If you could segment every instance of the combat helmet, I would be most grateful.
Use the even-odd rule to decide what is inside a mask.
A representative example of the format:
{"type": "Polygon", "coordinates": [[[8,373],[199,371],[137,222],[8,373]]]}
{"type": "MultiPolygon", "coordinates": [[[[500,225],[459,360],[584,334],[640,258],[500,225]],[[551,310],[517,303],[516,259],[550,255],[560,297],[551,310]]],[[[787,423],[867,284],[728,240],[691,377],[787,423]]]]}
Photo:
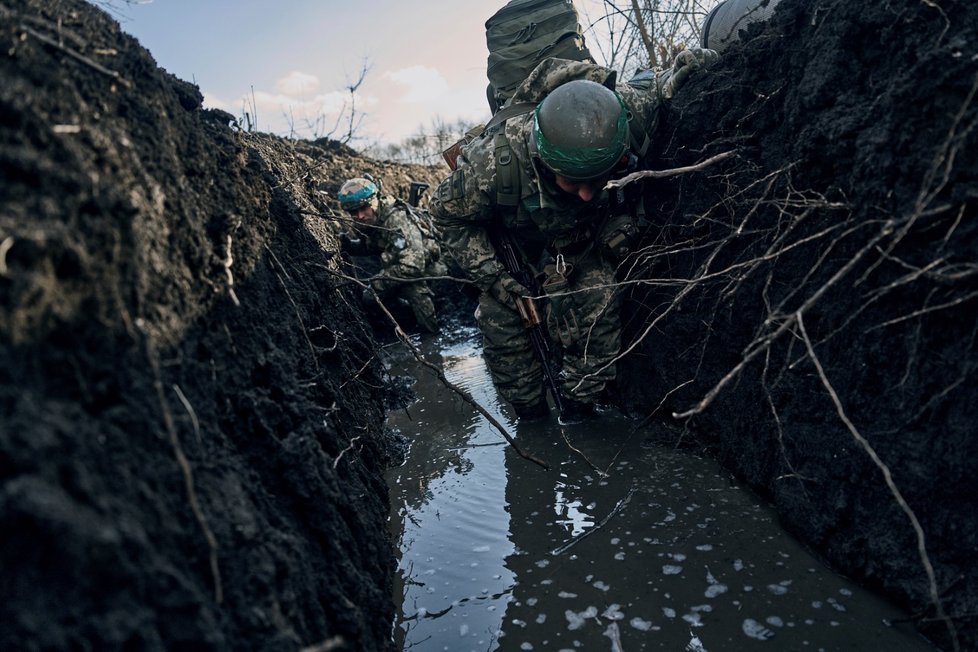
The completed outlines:
{"type": "Polygon", "coordinates": [[[354,211],[369,206],[376,209],[379,204],[379,188],[373,180],[363,177],[348,179],[341,187],[338,193],[338,198],[342,208],[347,211],[354,211]]]}
{"type": "Polygon", "coordinates": [[[628,112],[621,97],[614,91],[598,83],[587,80],[574,80],[561,85],[546,96],[535,108],[530,147],[536,157],[554,173],[571,180],[582,181],[597,179],[611,172],[628,148],[629,142],[628,112]]]}

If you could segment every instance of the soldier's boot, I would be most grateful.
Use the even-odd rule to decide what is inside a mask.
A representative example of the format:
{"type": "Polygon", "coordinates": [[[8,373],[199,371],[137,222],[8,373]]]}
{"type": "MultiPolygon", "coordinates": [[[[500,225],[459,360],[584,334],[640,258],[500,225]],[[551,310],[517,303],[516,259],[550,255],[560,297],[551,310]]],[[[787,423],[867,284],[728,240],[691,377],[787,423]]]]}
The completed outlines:
{"type": "Polygon", "coordinates": [[[412,307],[418,327],[422,332],[429,333],[436,333],[440,330],[433,301],[430,296],[424,295],[415,298],[415,303],[412,307]]]}
{"type": "Polygon", "coordinates": [[[533,421],[540,420],[549,416],[550,412],[550,408],[545,399],[529,404],[522,404],[512,403],[513,412],[519,417],[521,421],[533,421]]]}
{"type": "Polygon", "coordinates": [[[595,414],[595,405],[592,403],[585,402],[566,397],[562,401],[563,409],[558,420],[561,425],[571,425],[580,423],[591,417],[595,414]]]}

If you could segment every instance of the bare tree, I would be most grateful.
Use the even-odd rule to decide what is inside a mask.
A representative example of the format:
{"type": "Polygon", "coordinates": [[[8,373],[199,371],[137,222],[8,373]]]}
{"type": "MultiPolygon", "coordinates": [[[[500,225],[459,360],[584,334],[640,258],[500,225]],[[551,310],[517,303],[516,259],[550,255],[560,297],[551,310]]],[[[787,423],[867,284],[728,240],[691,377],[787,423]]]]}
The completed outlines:
{"type": "Polygon", "coordinates": [[[125,9],[134,5],[149,4],[154,0],[91,0],[92,3],[102,8],[113,15],[120,20],[129,20],[130,17],[125,13],[125,9]]]}
{"type": "Polygon", "coordinates": [[[697,43],[701,23],[708,12],[720,0],[611,0],[582,4],[581,11],[588,45],[596,59],[608,67],[629,74],[640,68],[659,68],[668,66],[677,53],[697,43]]]}
{"type": "MultiPolygon", "coordinates": [[[[357,92],[363,83],[371,67],[371,65],[368,60],[364,60],[361,65],[358,75],[355,81],[348,81],[345,88],[349,94],[349,105],[344,107],[339,116],[338,121],[346,114],[346,131],[338,140],[344,144],[348,144],[358,138],[358,131],[366,115],[363,111],[358,111],[356,106],[357,92]]],[[[332,130],[327,136],[332,136],[334,132],[332,130]]]]}
{"type": "Polygon", "coordinates": [[[427,127],[423,126],[419,127],[415,133],[402,141],[367,151],[369,155],[403,163],[414,163],[428,165],[437,165],[443,162],[441,154],[447,148],[458,141],[473,126],[460,119],[450,123],[440,116],[435,116],[427,127]]]}

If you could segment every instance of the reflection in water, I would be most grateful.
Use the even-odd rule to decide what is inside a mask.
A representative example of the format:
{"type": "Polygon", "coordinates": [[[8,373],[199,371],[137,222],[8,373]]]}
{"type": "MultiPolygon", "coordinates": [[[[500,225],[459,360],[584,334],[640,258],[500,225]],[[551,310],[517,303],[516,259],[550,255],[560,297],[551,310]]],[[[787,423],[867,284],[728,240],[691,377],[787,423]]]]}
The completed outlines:
{"type": "Polygon", "coordinates": [[[393,637],[404,650],[673,650],[695,652],[742,650],[933,650],[913,633],[887,626],[886,619],[902,619],[903,613],[824,567],[779,528],[772,512],[709,460],[662,448],[644,448],[632,422],[610,413],[581,425],[561,427],[554,421],[519,425],[500,404],[474,339],[457,342],[426,342],[428,359],[440,358],[449,380],[463,387],[516,435],[522,448],[552,465],[549,471],[520,458],[488,423],[405,354],[393,362],[392,373],[416,376],[419,402],[390,416],[389,423],[413,441],[406,464],[388,473],[392,499],[391,527],[401,553],[394,598],[401,603],[393,637]]]}
{"type": "MultiPolygon", "coordinates": [[[[437,382],[430,373],[409,364],[409,373],[419,378],[416,389],[424,399],[391,417],[390,422],[412,440],[408,463],[389,472],[392,504],[392,529],[400,547],[399,577],[395,578],[395,598],[403,599],[395,638],[405,646],[417,649],[493,649],[515,578],[503,562],[514,550],[509,538],[509,517],[505,502],[505,443],[483,420],[472,417],[471,409],[437,382]]],[[[512,429],[512,422],[503,414],[478,351],[466,342],[438,350],[447,378],[482,404],[499,421],[512,429]]],[[[435,352],[427,351],[428,359],[438,361],[435,352]]]]}

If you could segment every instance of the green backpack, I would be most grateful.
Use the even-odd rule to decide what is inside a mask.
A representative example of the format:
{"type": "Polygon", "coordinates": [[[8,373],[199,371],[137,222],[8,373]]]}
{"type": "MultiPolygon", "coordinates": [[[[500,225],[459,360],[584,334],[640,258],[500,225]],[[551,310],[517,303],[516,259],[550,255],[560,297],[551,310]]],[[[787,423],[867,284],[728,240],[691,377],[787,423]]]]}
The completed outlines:
{"type": "Polygon", "coordinates": [[[593,61],[585,43],[577,11],[571,0],[511,0],[486,21],[486,40],[489,53],[487,68],[488,81],[487,96],[493,114],[511,97],[518,86],[541,61],[549,57],[554,57],[582,61],[593,61]]]}

